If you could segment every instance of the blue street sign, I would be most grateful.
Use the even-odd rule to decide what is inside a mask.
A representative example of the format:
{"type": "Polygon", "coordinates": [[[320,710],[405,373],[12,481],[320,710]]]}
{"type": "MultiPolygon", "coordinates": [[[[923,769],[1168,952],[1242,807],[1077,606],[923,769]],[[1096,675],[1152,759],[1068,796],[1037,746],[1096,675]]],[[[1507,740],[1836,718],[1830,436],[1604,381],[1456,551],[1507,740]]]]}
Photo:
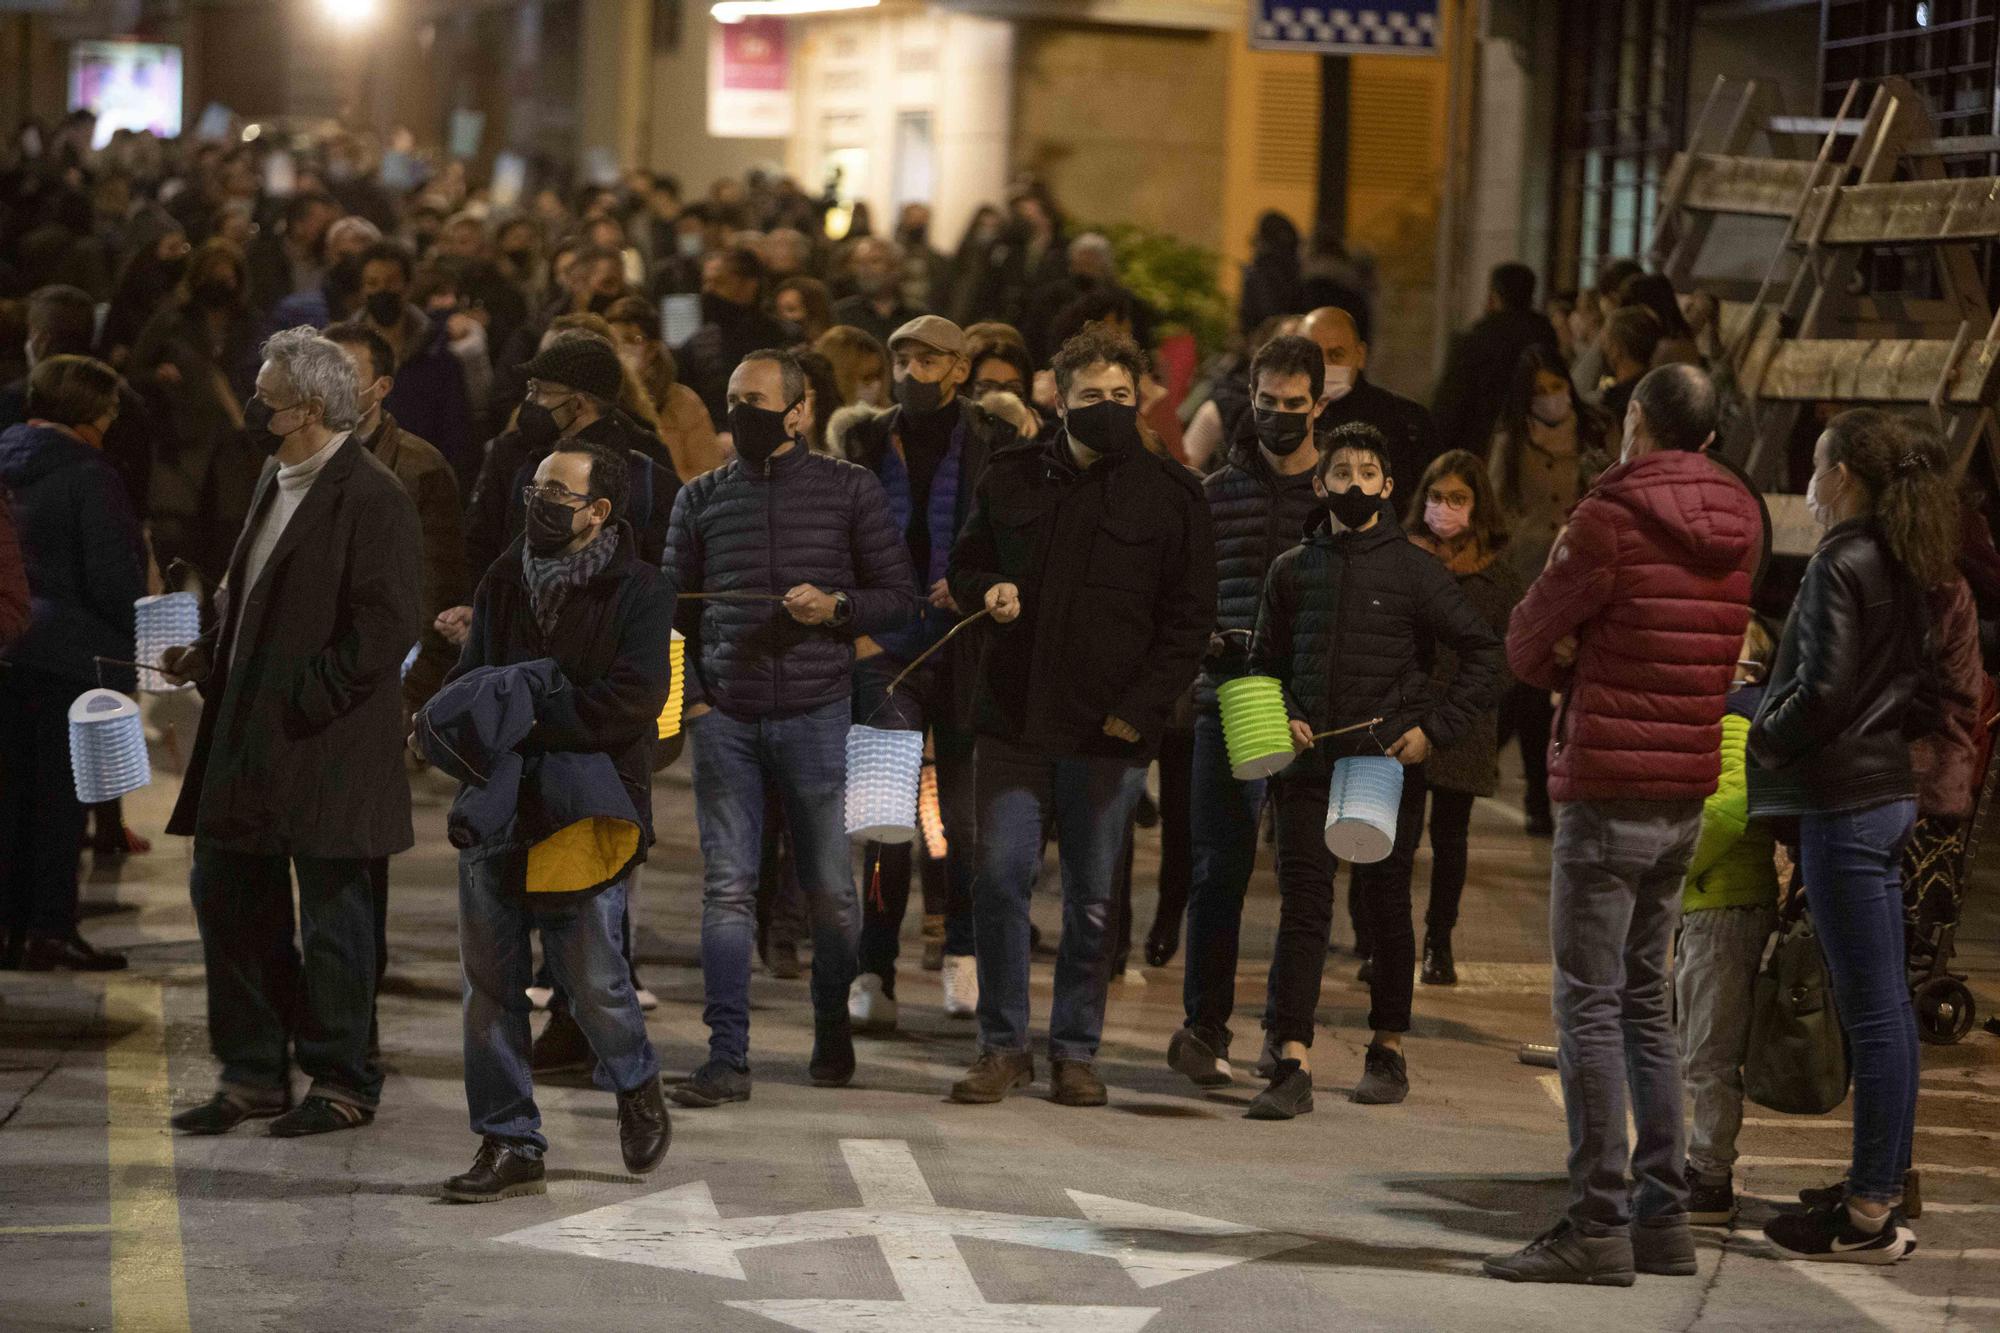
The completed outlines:
{"type": "Polygon", "coordinates": [[[1326,53],[1435,55],[1438,51],[1438,0],[1307,0],[1250,0],[1249,44],[1253,49],[1326,53]]]}

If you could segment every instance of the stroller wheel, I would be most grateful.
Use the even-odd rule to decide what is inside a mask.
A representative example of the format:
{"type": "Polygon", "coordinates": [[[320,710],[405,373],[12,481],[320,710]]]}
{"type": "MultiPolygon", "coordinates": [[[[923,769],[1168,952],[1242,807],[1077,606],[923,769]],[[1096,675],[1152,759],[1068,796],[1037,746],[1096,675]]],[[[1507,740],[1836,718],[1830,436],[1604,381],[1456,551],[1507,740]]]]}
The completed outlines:
{"type": "Polygon", "coordinates": [[[1921,1038],[1926,1042],[1942,1045],[1956,1044],[1970,1032],[1975,1018],[1972,994],[1963,980],[1949,975],[1929,979],[1915,988],[1913,1002],[1921,1038]]]}

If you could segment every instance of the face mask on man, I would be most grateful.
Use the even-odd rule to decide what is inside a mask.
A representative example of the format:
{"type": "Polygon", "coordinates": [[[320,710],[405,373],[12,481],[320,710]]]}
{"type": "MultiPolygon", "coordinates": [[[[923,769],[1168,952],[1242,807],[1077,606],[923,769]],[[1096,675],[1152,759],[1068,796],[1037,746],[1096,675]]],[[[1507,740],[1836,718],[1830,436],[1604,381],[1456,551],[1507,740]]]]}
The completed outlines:
{"type": "Polygon", "coordinates": [[[526,511],[525,540],[530,553],[542,559],[558,555],[577,535],[575,520],[579,512],[545,496],[536,493],[530,500],[526,511]]]}
{"type": "Polygon", "coordinates": [[[529,398],[522,403],[516,419],[516,428],[524,443],[533,451],[551,445],[564,434],[565,426],[556,416],[553,409],[529,398]]]}
{"type": "Polygon", "coordinates": [[[1324,387],[1322,400],[1326,402],[1334,402],[1346,397],[1355,386],[1357,373],[1354,368],[1342,366],[1326,366],[1324,374],[1324,387]]]}
{"type": "Polygon", "coordinates": [[[1568,420],[1572,411],[1570,396],[1566,391],[1533,396],[1530,406],[1530,412],[1535,421],[1546,427],[1558,426],[1568,420]]]}
{"type": "Polygon", "coordinates": [[[1359,530],[1378,512],[1382,499],[1381,492],[1370,493],[1362,489],[1360,483],[1352,483],[1346,491],[1328,491],[1326,503],[1334,518],[1344,527],[1351,530],[1359,530]]]}
{"type": "Polygon", "coordinates": [[[895,285],[895,274],[882,272],[870,272],[857,272],[854,276],[854,283],[857,290],[862,296],[872,299],[880,298],[889,294],[895,285]]]}
{"type": "Polygon", "coordinates": [[[289,435],[304,427],[304,419],[291,431],[281,433],[270,430],[271,422],[277,413],[259,397],[253,396],[243,410],[244,427],[249,440],[266,454],[274,456],[283,446],[289,435]]]}
{"type": "Polygon", "coordinates": [[[530,248],[517,248],[504,251],[502,256],[517,270],[525,271],[531,267],[536,253],[530,248]]]}
{"type": "Polygon", "coordinates": [[[775,453],[792,439],[784,421],[795,403],[781,410],[766,409],[739,402],[728,407],[727,422],[737,455],[752,471],[762,471],[775,453]]]}
{"type": "Polygon", "coordinates": [[[206,309],[214,310],[226,308],[235,302],[236,289],[233,283],[223,279],[209,278],[194,284],[191,295],[195,304],[206,309]]]}
{"type": "Polygon", "coordinates": [[[1137,428],[1137,410],[1136,405],[1107,400],[1086,406],[1068,409],[1065,421],[1070,436],[1083,446],[1106,458],[1121,457],[1143,448],[1143,441],[1137,428]]]}
{"type": "Polygon", "coordinates": [[[378,326],[389,327],[399,322],[403,317],[404,301],[401,293],[384,289],[366,295],[364,305],[368,318],[378,326]]]}
{"type": "Polygon", "coordinates": [[[1456,507],[1437,501],[1430,501],[1426,504],[1424,517],[1426,526],[1437,539],[1448,542],[1455,540],[1469,528],[1469,509],[1456,507]]]}
{"type": "Polygon", "coordinates": [[[1260,445],[1273,455],[1281,457],[1291,455],[1301,447],[1311,433],[1311,414],[1306,412],[1284,412],[1273,409],[1255,408],[1253,412],[1254,427],[1260,445]]]}
{"type": "Polygon", "coordinates": [[[907,412],[918,415],[926,415],[936,412],[942,407],[944,387],[941,382],[922,381],[911,374],[895,382],[895,395],[897,403],[907,412]]]}
{"type": "Polygon", "coordinates": [[[618,299],[618,294],[593,293],[588,299],[587,307],[590,312],[601,315],[608,311],[618,299]]]}

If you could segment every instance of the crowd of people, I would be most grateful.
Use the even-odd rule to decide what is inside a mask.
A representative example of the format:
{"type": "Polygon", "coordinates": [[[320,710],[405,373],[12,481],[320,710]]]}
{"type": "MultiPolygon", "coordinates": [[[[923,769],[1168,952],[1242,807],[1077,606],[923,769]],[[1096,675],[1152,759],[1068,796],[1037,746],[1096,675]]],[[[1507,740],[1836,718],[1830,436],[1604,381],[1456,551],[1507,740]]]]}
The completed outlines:
{"type": "Polygon", "coordinates": [[[1035,1081],[1029,903],[1053,838],[1063,899],[1045,1051],[1054,1102],[1104,1106],[1096,1061],[1109,987],[1131,953],[1134,825],[1160,824],[1160,900],[1142,954],[1162,966],[1185,945],[1184,1021],[1163,1055],[1198,1088],[1229,1085],[1244,898],[1269,816],[1281,899],[1250,1117],[1288,1121],[1313,1110],[1312,1048],[1340,869],[1325,835],[1330,790],[1350,757],[1402,766],[1392,847],[1349,871],[1349,919],[1372,1005],[1356,1103],[1404,1101],[1417,983],[1451,987],[1474,801],[1497,791],[1502,744],[1519,741],[1528,837],[1552,837],[1551,936],[1572,1194],[1563,1220],[1488,1272],[1512,1280],[1614,1284],[1695,1270],[1690,1223],[1728,1223],[1752,980],[1783,901],[1809,901],[1853,1048],[1854,1169],[1765,1228],[1786,1255],[1893,1263],[1916,1246],[1904,1211],[1918,1059],[1903,957],[1905,848],[1962,838],[1975,776],[1984,570],[1934,430],[1878,410],[1831,415],[1817,441],[1807,502],[1828,531],[1780,632],[1752,614],[1771,561],[1769,517],[1727,452],[1732,408],[1708,302],[1621,261],[1586,296],[1537,301],[1531,269],[1497,267],[1484,315],[1455,339],[1429,408],[1369,380],[1366,272],[1271,214],[1244,277],[1242,344],[1177,417],[1148,356],[1159,316],[1118,283],[1115,252],[1028,181],[943,256],[919,204],[878,237],[861,209],[836,243],[821,200],[782,180],[720,181],[699,200],[649,174],[503,209],[452,167],[402,196],[381,187],[358,138],[287,150],[280,191],[271,148],[119,136],[95,150],[83,116],[0,172],[0,318],[23,321],[0,410],[1,871],[7,967],[117,969],[77,928],[77,861],[88,819],[69,784],[67,708],[94,683],[131,688],[135,599],[172,587],[203,595],[204,633],[145,665],[201,688],[201,720],[168,833],[190,835],[218,1088],[172,1123],[208,1135],[260,1118],[281,1138],[367,1126],[383,1094],[374,998],[387,964],[390,859],[414,843],[406,768],[426,761],[465,784],[455,804],[466,1094],[478,1155],[443,1193],[473,1203],[543,1190],[535,1075],[584,1068],[615,1095],[625,1165],[650,1172],[670,1146],[669,1111],[749,1100],[753,964],[794,977],[809,938],[813,1084],[840,1088],[856,1075],[855,1033],[894,1028],[902,926],[919,883],[924,957],[977,1047],[950,1100],[990,1104],[1035,1081]],[[686,753],[701,853],[705,1062],[664,1085],[631,946],[657,773],[686,753]],[[851,727],[922,733],[942,838],[853,849],[843,814],[851,727]],[[1217,700],[1247,676],[1277,682],[1295,758],[1268,780],[1237,778],[1217,700]],[[1426,831],[1434,854],[1422,939],[1413,927],[1413,866],[1426,831]]]}

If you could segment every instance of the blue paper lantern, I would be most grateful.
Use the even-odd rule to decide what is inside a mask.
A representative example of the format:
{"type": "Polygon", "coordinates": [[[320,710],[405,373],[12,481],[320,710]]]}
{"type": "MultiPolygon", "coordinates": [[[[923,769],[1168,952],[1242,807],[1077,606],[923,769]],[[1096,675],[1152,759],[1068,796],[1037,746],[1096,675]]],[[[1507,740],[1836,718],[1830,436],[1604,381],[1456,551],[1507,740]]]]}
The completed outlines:
{"type": "Polygon", "coordinates": [[[886,730],[858,724],[851,727],[846,740],[847,774],[845,794],[845,828],[852,839],[887,843],[908,843],[916,836],[924,734],[914,730],[886,730]]]}
{"type": "Polygon", "coordinates": [[[200,633],[200,606],[194,593],[181,591],[139,598],[135,603],[136,660],[145,665],[137,674],[137,689],[151,693],[173,693],[192,688],[192,682],[172,684],[153,668],[167,649],[194,643],[200,633]]]}
{"type": "Polygon", "coordinates": [[[1358,864],[1376,863],[1388,857],[1395,843],[1404,776],[1401,762],[1385,756],[1353,756],[1337,760],[1330,786],[1329,803],[1325,826],[1325,845],[1339,859],[1358,864]]]}
{"type": "Polygon", "coordinates": [[[78,800],[86,806],[116,799],[151,782],[150,764],[139,707],[133,699],[115,691],[96,688],[78,697],[70,707],[68,718],[71,765],[78,800]]]}

